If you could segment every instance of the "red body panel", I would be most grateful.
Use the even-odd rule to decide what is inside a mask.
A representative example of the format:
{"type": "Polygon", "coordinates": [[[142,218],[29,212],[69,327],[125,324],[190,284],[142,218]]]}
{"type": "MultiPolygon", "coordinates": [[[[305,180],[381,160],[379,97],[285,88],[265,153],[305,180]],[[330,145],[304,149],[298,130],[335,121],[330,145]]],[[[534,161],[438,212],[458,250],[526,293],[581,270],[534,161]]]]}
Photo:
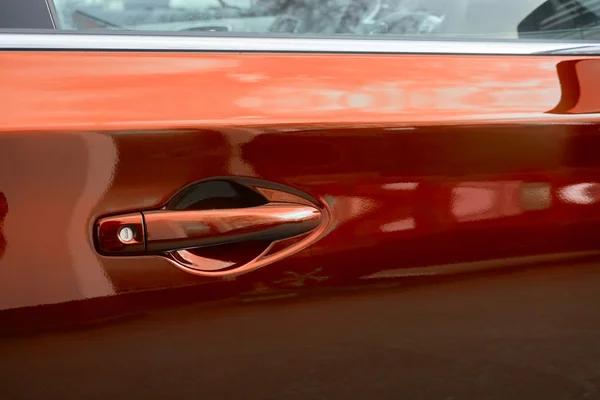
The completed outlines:
{"type": "Polygon", "coordinates": [[[598,298],[600,235],[600,140],[600,57],[331,54],[273,54],[178,52],[104,52],[0,51],[0,337],[0,398],[275,399],[555,399],[599,398],[598,298]],[[296,211],[311,212],[302,235],[273,243],[265,239],[141,256],[157,234],[159,244],[204,239],[189,215],[176,215],[171,204],[196,182],[227,181],[254,191],[260,204],[222,218],[229,206],[197,212],[222,236],[261,233],[273,223],[273,213],[262,214],[266,202],[296,204],[280,212],[295,222],[296,211]],[[144,231],[128,244],[129,254],[109,255],[122,248],[112,222],[144,231]],[[220,274],[199,274],[184,261],[189,261],[220,274]]]}
{"type": "Polygon", "coordinates": [[[598,250],[600,164],[590,149],[598,147],[598,98],[588,88],[599,84],[599,58],[550,57],[238,54],[5,52],[0,55],[3,118],[0,135],[0,186],[9,209],[2,226],[4,254],[0,260],[0,310],[51,304],[146,290],[217,282],[223,293],[241,292],[255,285],[285,287],[286,275],[318,273],[319,278],[301,284],[328,285],[376,276],[397,276],[419,274],[413,268],[455,264],[470,268],[495,259],[540,256],[546,261],[572,254],[589,255],[598,250]],[[216,177],[252,177],[294,188],[317,199],[330,209],[332,222],[325,235],[304,250],[231,281],[193,276],[176,268],[164,257],[110,257],[98,255],[92,241],[93,222],[104,215],[160,208],[181,189],[194,182],[216,177]]]}
{"type": "MultiPolygon", "coordinates": [[[[579,84],[574,78],[581,79],[587,88],[595,85],[598,59],[594,57],[422,55],[280,54],[71,52],[5,52],[0,55],[4,71],[0,82],[11,96],[3,97],[1,105],[6,111],[2,131],[85,129],[90,130],[250,127],[258,125],[305,124],[401,124],[431,125],[469,123],[590,120],[594,117],[568,118],[545,114],[557,107],[563,92],[557,66],[567,63],[573,69],[571,86],[579,84]]],[[[589,108],[597,101],[591,89],[579,100],[589,108]]]]}

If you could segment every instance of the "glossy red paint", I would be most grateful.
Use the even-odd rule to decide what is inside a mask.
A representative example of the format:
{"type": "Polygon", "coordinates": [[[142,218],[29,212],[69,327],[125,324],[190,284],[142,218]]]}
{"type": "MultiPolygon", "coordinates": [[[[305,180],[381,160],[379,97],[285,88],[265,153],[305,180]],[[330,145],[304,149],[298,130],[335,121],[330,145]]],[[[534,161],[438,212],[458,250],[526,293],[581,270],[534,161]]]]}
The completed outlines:
{"type": "Polygon", "coordinates": [[[6,241],[4,237],[3,232],[4,219],[8,211],[8,207],[7,200],[4,193],[0,192],[0,260],[4,253],[6,246],[6,241]]]}
{"type": "Polygon", "coordinates": [[[565,63],[575,64],[570,73],[587,87],[597,85],[599,77],[590,73],[600,62],[599,58],[551,57],[348,55],[8,52],[0,54],[0,85],[12,96],[0,99],[0,107],[6,111],[0,133],[0,171],[19,171],[0,174],[0,187],[10,205],[3,232],[8,247],[0,263],[0,309],[51,304],[153,289],[168,289],[203,284],[201,291],[218,284],[226,294],[243,292],[254,285],[285,286],[286,278],[298,276],[298,286],[329,285],[361,281],[383,272],[397,277],[423,267],[452,264],[467,266],[504,258],[545,256],[544,261],[571,255],[595,254],[599,249],[600,207],[594,189],[600,183],[600,162],[589,150],[600,145],[596,97],[582,92],[574,103],[570,78],[560,78],[559,69],[565,63]],[[162,208],[175,193],[195,182],[217,177],[254,178],[289,187],[311,196],[326,208],[331,219],[315,241],[302,251],[278,252],[280,258],[232,281],[196,276],[178,269],[168,257],[112,257],[99,255],[93,245],[93,224],[99,217],[162,208]],[[561,105],[569,92],[569,111],[561,105]],[[32,237],[42,238],[32,250],[32,237]]]}
{"type": "MultiPolygon", "coordinates": [[[[583,61],[578,57],[525,56],[372,55],[179,53],[43,52],[3,52],[0,57],[5,72],[0,78],[0,82],[12,96],[0,98],[0,106],[6,111],[2,131],[24,131],[68,129],[87,130],[203,128],[270,126],[284,124],[353,124],[398,125],[405,128],[407,124],[431,125],[472,123],[559,122],[593,120],[592,115],[565,117],[545,114],[558,104],[563,89],[556,70],[559,63],[583,61]]],[[[599,60],[590,56],[581,67],[592,70],[599,60]]],[[[584,73],[584,80],[592,85],[597,79],[592,73],[584,73]]]]}

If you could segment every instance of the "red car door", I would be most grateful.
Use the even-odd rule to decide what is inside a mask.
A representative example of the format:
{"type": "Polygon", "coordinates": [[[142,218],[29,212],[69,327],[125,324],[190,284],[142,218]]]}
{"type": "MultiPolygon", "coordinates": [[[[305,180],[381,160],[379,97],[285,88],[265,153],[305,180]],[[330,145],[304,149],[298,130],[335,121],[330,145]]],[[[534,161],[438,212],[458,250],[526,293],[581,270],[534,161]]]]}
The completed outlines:
{"type": "MultiPolygon", "coordinates": [[[[302,37],[206,37],[149,34],[9,33],[3,34],[3,65],[2,184],[4,206],[1,309],[74,301],[138,291],[217,283],[243,291],[258,287],[328,285],[377,277],[419,274],[422,267],[473,269],[493,260],[530,263],[596,253],[598,249],[598,171],[594,155],[587,153],[597,145],[596,124],[599,101],[593,90],[600,61],[594,56],[551,55],[582,46],[580,42],[478,42],[302,37]],[[120,229],[127,228],[130,242],[120,240],[120,229]]],[[[73,13],[109,22],[127,11],[102,13],[82,7],[73,13]]],[[[382,17],[392,33],[418,13],[382,17]]],[[[58,24],[67,9],[57,1],[58,24]]]]}
{"type": "Polygon", "coordinates": [[[288,298],[339,287],[361,287],[416,276],[440,276],[492,268],[516,268],[593,258],[599,254],[600,220],[599,97],[595,89],[600,83],[594,7],[578,3],[507,2],[461,2],[447,9],[432,1],[327,2],[309,5],[299,2],[216,2],[191,9],[186,2],[153,4],[144,9],[128,2],[57,1],[48,3],[55,29],[30,31],[11,28],[0,32],[0,108],[4,111],[0,128],[0,314],[8,331],[34,331],[68,324],[102,320],[180,302],[234,298],[288,298]]]}

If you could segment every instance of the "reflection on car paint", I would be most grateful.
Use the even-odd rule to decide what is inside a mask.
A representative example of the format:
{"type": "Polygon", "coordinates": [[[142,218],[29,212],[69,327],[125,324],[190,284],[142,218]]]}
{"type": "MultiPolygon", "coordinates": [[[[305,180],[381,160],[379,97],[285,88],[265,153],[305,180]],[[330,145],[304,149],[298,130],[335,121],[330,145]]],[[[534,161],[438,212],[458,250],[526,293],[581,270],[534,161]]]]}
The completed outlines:
{"type": "Polygon", "coordinates": [[[595,182],[588,182],[586,183],[579,183],[565,186],[559,189],[558,196],[561,200],[567,203],[583,205],[590,205],[600,201],[600,184],[595,182]]]}
{"type": "Polygon", "coordinates": [[[528,210],[541,210],[550,208],[552,197],[551,189],[548,184],[540,183],[532,183],[520,181],[504,182],[485,182],[467,182],[459,184],[453,189],[452,198],[452,212],[458,222],[464,222],[498,218],[518,215],[528,210]]]}
{"type": "Polygon", "coordinates": [[[8,212],[8,204],[7,199],[4,193],[0,191],[0,260],[4,254],[7,245],[3,230],[4,228],[4,221],[6,216],[8,212]]]}
{"type": "Polygon", "coordinates": [[[386,232],[403,231],[415,229],[416,225],[415,219],[411,217],[406,218],[398,220],[387,223],[381,226],[381,231],[386,232]]]}
{"type": "Polygon", "coordinates": [[[498,218],[507,216],[516,215],[521,212],[519,195],[521,184],[520,180],[513,182],[467,182],[457,185],[452,191],[451,205],[452,213],[458,222],[464,222],[498,218]]]}
{"type": "Polygon", "coordinates": [[[2,231],[7,245],[0,263],[0,309],[59,303],[90,298],[114,295],[115,291],[91,243],[88,219],[112,182],[117,156],[115,145],[110,136],[89,132],[83,133],[63,132],[50,135],[38,135],[0,134],[0,187],[11,207],[5,217],[2,231]]]}
{"type": "MultiPolygon", "coordinates": [[[[352,55],[341,57],[330,55],[296,55],[292,64],[285,56],[274,54],[174,54],[170,56],[154,53],[61,53],[2,53],[0,59],[6,70],[0,78],[0,83],[14,94],[10,101],[0,99],[0,104],[5,111],[4,130],[43,129],[165,129],[224,126],[248,128],[271,124],[378,124],[390,128],[415,127],[414,123],[503,122],[518,119],[538,122],[552,119],[557,122],[584,121],[586,116],[548,114],[560,101],[562,88],[557,76],[556,64],[571,58],[556,57],[551,64],[547,58],[514,57],[510,66],[499,68],[502,58],[426,56],[407,56],[400,58],[378,55],[352,55]],[[230,78],[232,74],[261,74],[266,78],[259,82],[242,82],[230,78]],[[523,86],[522,82],[536,76],[536,87],[523,86]],[[367,76],[361,71],[378,71],[377,78],[367,76]],[[177,99],[177,107],[172,107],[168,99],[177,99]],[[415,100],[410,104],[404,102],[403,97],[415,100]],[[93,97],[86,93],[95,87],[93,97]],[[348,96],[351,104],[368,106],[350,107],[348,96]]],[[[587,61],[593,64],[600,62],[594,58],[587,61]]]]}
{"type": "Polygon", "coordinates": [[[307,282],[311,281],[316,282],[322,282],[330,278],[329,276],[320,276],[323,270],[322,268],[318,268],[308,273],[299,273],[292,271],[284,271],[284,278],[274,281],[275,284],[280,285],[286,287],[300,287],[304,286],[307,282]]]}
{"type": "MultiPolygon", "coordinates": [[[[310,88],[309,83],[300,78],[296,81],[289,81],[280,87],[259,87],[256,94],[252,94],[237,101],[238,107],[250,109],[271,109],[275,112],[284,114],[294,110],[302,110],[302,112],[323,112],[337,110],[344,111],[353,110],[359,113],[364,111],[386,113],[416,113],[422,110],[435,109],[446,110],[450,112],[465,109],[478,110],[486,103],[491,107],[500,104],[507,108],[512,108],[521,113],[526,113],[529,106],[533,103],[544,102],[549,109],[558,103],[561,91],[544,81],[531,82],[531,86],[521,85],[513,87],[501,86],[495,87],[484,81],[470,83],[466,82],[460,87],[444,87],[444,83],[436,82],[439,86],[429,89],[418,89],[408,84],[381,82],[358,88],[353,92],[341,87],[326,87],[310,88]],[[481,101],[483,96],[488,97],[485,102],[481,101]]],[[[557,78],[549,74],[552,81],[557,78]]],[[[447,65],[442,69],[451,67],[447,65]]]]}

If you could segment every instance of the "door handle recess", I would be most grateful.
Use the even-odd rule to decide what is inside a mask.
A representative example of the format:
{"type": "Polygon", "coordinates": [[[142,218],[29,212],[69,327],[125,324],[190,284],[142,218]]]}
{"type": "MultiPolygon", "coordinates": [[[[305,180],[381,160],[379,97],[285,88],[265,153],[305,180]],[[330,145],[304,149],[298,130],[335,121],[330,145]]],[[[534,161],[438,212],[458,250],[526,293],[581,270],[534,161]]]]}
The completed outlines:
{"type": "Polygon", "coordinates": [[[291,238],[312,231],[322,223],[322,213],[318,208],[303,204],[276,202],[253,207],[230,209],[196,210],[167,210],[145,211],[103,218],[99,220],[96,226],[96,239],[99,252],[108,255],[134,255],[157,254],[188,249],[247,241],[260,240],[276,241],[291,238]]]}

